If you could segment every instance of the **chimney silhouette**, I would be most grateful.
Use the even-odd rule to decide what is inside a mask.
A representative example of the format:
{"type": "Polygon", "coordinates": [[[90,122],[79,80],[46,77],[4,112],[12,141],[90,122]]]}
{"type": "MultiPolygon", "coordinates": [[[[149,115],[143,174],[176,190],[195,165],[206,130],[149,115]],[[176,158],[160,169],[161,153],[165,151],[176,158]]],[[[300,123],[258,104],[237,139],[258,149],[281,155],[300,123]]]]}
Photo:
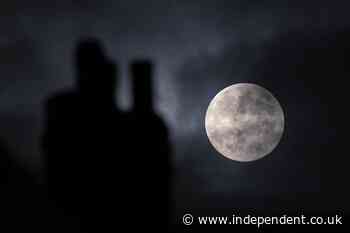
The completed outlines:
{"type": "Polygon", "coordinates": [[[133,107],[134,111],[139,112],[153,112],[153,87],[152,82],[153,68],[153,64],[149,60],[143,59],[139,59],[141,60],[136,60],[131,63],[132,88],[133,98],[133,107]]]}

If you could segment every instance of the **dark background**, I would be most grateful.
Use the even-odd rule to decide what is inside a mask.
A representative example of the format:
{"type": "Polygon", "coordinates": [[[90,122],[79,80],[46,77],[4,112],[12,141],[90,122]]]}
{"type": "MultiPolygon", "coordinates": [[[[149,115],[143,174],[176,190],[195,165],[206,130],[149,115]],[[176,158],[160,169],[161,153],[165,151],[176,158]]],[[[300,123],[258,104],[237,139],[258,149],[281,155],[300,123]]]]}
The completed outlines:
{"type": "MultiPolygon", "coordinates": [[[[346,215],[349,209],[348,194],[348,156],[345,148],[348,74],[350,27],[348,17],[349,4],[341,1],[308,1],[304,3],[285,1],[67,1],[25,1],[13,0],[0,2],[1,29],[0,40],[0,137],[10,152],[12,161],[1,164],[6,170],[12,163],[20,167],[24,179],[34,179],[36,184],[45,184],[45,160],[41,147],[41,138],[44,128],[44,105],[47,98],[60,90],[74,86],[75,75],[73,51],[79,39],[86,36],[95,36],[103,41],[109,56],[117,61],[121,69],[121,83],[116,94],[116,101],[124,110],[131,107],[131,97],[127,66],[131,59],[145,57],[152,59],[154,66],[155,107],[168,126],[174,151],[171,159],[173,171],[171,201],[172,223],[180,224],[183,213],[214,215],[224,215],[242,211],[267,214],[301,213],[338,214],[346,215]],[[241,163],[228,160],[218,154],[208,142],[204,127],[204,114],[210,101],[218,91],[227,86],[239,82],[254,82],[270,90],[279,101],[285,112],[285,132],[279,145],[269,156],[253,163],[241,163]]],[[[42,224],[40,220],[34,221],[28,219],[34,212],[46,212],[46,204],[38,204],[32,199],[42,201],[42,192],[35,191],[29,186],[15,188],[16,195],[8,194],[13,202],[13,217],[19,221],[25,219],[34,226],[42,224]]],[[[58,214],[52,210],[46,217],[55,222],[58,214]]],[[[132,163],[127,165],[130,172],[136,166],[132,163]]]]}

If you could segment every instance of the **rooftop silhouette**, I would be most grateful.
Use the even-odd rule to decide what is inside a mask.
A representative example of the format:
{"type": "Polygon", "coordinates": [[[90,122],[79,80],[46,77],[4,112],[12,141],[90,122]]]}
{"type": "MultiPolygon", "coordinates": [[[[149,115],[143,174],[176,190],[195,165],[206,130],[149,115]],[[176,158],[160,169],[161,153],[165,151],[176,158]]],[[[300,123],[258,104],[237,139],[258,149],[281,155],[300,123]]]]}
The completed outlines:
{"type": "MultiPolygon", "coordinates": [[[[89,38],[83,40],[78,44],[76,53],[77,80],[75,89],[60,92],[50,98],[47,103],[46,128],[43,143],[47,160],[47,176],[50,197],[70,215],[79,217],[83,228],[89,231],[100,229],[102,224],[107,229],[115,224],[115,216],[110,216],[111,212],[121,212],[133,214],[145,208],[164,213],[163,225],[157,224],[163,228],[167,226],[170,168],[169,158],[171,153],[167,127],[161,117],[154,111],[153,102],[152,76],[153,66],[151,61],[137,58],[130,66],[130,71],[133,87],[134,105],[131,111],[123,112],[114,104],[114,99],[118,77],[117,67],[106,54],[101,43],[97,39],[89,38]],[[121,206],[126,203],[126,207],[121,206]]],[[[143,225],[152,227],[146,216],[142,221],[143,225]]],[[[131,219],[122,219],[126,222],[131,219]]]]}

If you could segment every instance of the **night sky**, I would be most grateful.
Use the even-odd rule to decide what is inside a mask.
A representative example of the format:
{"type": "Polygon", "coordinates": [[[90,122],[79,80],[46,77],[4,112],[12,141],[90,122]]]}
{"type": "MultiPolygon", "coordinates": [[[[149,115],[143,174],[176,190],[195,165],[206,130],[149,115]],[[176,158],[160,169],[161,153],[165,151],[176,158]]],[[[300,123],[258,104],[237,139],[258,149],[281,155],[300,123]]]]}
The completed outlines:
{"type": "Polygon", "coordinates": [[[73,51],[78,40],[85,36],[95,36],[103,41],[108,54],[120,65],[121,73],[116,101],[125,110],[131,105],[128,78],[128,63],[135,58],[151,58],[155,65],[154,83],[156,92],[155,103],[157,109],[169,127],[175,153],[171,159],[174,170],[173,187],[173,204],[178,215],[190,210],[209,209],[213,207],[232,210],[236,208],[268,209],[291,207],[324,212],[348,209],[346,181],[347,153],[342,151],[345,120],[341,110],[346,109],[346,89],[343,83],[349,71],[345,64],[349,56],[350,22],[348,14],[349,5],[340,1],[337,5],[324,1],[308,1],[302,4],[289,1],[196,1],[192,0],[122,1],[24,1],[14,0],[0,2],[0,71],[0,137],[8,144],[16,159],[40,178],[43,170],[43,156],[40,152],[40,143],[44,122],[44,104],[48,97],[57,91],[74,86],[73,51]],[[286,129],[280,144],[272,154],[251,164],[231,161],[218,154],[208,141],[204,127],[204,115],[209,102],[221,89],[238,82],[254,82],[266,88],[275,95],[285,112],[286,129]]]}

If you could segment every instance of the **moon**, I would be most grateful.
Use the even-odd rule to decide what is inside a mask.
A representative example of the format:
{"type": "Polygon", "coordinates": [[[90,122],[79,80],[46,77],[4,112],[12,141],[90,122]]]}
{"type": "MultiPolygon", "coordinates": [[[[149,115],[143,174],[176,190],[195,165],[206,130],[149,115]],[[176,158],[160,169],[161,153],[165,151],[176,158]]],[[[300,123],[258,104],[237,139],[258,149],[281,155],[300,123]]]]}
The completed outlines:
{"type": "Polygon", "coordinates": [[[269,91],[262,87],[255,84],[245,83],[239,83],[227,87],[222,90],[213,98],[208,107],[205,118],[205,129],[210,142],[217,151],[224,156],[232,160],[243,162],[254,161],[260,159],[269,154],[274,150],[280,141],[284,130],[284,114],[280,104],[274,96],[269,91]]]}

